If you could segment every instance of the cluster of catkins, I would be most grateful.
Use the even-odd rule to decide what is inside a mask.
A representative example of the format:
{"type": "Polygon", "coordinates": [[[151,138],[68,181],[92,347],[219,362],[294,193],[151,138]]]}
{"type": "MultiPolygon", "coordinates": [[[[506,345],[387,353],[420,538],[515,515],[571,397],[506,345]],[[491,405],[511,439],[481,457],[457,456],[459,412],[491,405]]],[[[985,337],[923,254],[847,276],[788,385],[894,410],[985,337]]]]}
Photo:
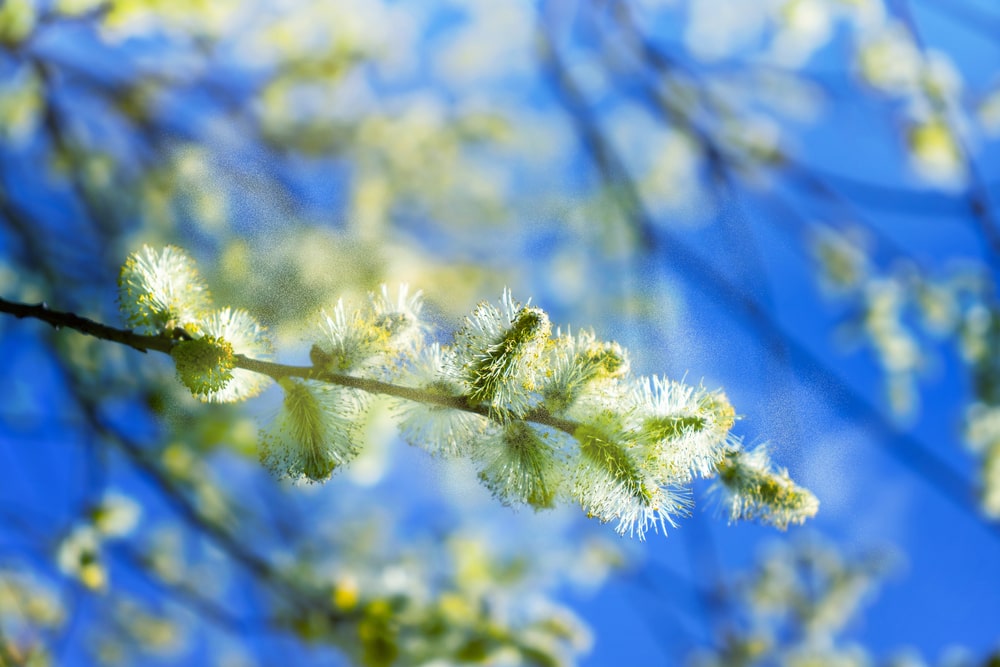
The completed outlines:
{"type": "Polygon", "coordinates": [[[158,251],[145,246],[127,259],[120,277],[120,304],[130,327],[141,333],[173,337],[172,354],[180,380],[202,401],[235,402],[257,395],[275,378],[284,393],[283,406],[273,425],[261,435],[260,461],[278,475],[296,480],[323,481],[357,455],[362,444],[358,429],[372,393],[395,395],[400,433],[407,442],[439,457],[465,457],[477,464],[481,481],[502,503],[544,509],[568,499],[602,522],[616,521],[618,533],[643,537],[649,529],[662,530],[690,508],[690,483],[696,478],[716,478],[715,493],[730,519],[757,518],[783,528],[812,516],[819,506],[815,497],[771,465],[763,447],[747,453],[730,433],[736,415],[724,394],[662,378],[632,376],[625,350],[586,331],[554,332],[544,310],[515,301],[507,290],[498,304],[480,303],[448,345],[440,344],[421,317],[421,298],[404,287],[394,294],[384,287],[362,308],[350,308],[341,301],[329,311],[320,311],[310,335],[312,368],[269,366],[270,376],[244,367],[271,357],[271,347],[264,328],[242,309],[211,309],[209,294],[186,253],[171,246],[158,251]]]}

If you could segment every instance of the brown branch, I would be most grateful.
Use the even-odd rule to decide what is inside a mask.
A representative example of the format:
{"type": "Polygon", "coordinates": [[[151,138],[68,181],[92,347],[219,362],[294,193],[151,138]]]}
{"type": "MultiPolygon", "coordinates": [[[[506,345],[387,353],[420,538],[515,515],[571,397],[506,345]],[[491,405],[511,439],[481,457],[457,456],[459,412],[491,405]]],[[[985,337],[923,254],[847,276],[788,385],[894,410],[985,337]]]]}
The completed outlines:
{"type": "MultiPolygon", "coordinates": [[[[311,366],[296,366],[255,359],[235,354],[235,366],[279,380],[283,378],[299,378],[329,383],[370,393],[391,396],[407,400],[470,412],[493,419],[496,413],[483,405],[470,404],[466,397],[446,395],[371,379],[323,371],[311,366]]],[[[108,326],[72,313],[54,310],[44,303],[32,305],[15,302],[0,298],[0,312],[5,312],[21,319],[30,318],[45,322],[56,328],[68,328],[96,338],[125,345],[142,352],[155,351],[169,354],[179,338],[167,334],[143,335],[127,330],[108,326]]],[[[524,416],[525,420],[556,429],[572,435],[579,426],[576,422],[556,417],[543,408],[536,408],[524,416]]]]}
{"type": "Polygon", "coordinates": [[[137,334],[128,330],[119,329],[67,312],[51,310],[45,302],[33,305],[9,301],[0,297],[0,312],[6,312],[20,319],[31,318],[45,322],[57,329],[68,328],[93,337],[125,345],[144,353],[151,350],[170,354],[169,353],[176,340],[164,335],[148,336],[137,334]]]}

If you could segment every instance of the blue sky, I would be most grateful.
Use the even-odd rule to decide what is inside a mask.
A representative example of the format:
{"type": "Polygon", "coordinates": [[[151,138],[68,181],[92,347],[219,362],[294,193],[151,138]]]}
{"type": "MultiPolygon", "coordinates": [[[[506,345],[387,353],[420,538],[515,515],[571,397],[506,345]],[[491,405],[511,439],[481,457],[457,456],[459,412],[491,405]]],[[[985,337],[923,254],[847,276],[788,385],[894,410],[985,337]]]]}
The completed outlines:
{"type": "MultiPolygon", "coordinates": [[[[836,197],[816,196],[791,169],[776,168],[713,188],[702,169],[698,192],[671,192],[679,208],[652,206],[651,245],[625,252],[613,248],[628,220],[591,200],[598,183],[596,165],[543,69],[531,69],[535,53],[483,47],[500,73],[471,80],[436,50],[464,31],[512,50],[531,40],[473,20],[485,11],[426,3],[414,12],[425,19],[417,64],[365,71],[371,85],[352,83],[359,92],[359,116],[404,114],[425,104],[443,115],[477,107],[508,112],[515,141],[475,153],[440,207],[396,207],[378,236],[387,256],[407,260],[378,269],[401,281],[405,269],[472,264],[488,269],[471,285],[486,290],[507,285],[549,312],[554,324],[584,327],[628,345],[638,374],[660,373],[724,389],[742,418],[734,429],[750,446],[770,441],[774,459],[821,499],[820,514],[805,527],[782,532],[754,525],[727,526],[706,500],[707,483],[696,485],[694,515],[669,534],[625,547],[636,566],[592,593],[559,589],[591,626],[597,642],[583,665],[630,664],[641,659],[676,665],[690,649],[712,640],[705,603],[690,586],[712,586],[717,575],[730,584],[771,542],[817,534],[849,554],[884,548],[898,555],[898,565],[845,633],[881,657],[912,647],[932,662],[957,644],[981,656],[1000,643],[1000,526],[971,511],[976,467],[960,441],[963,414],[972,392],[970,374],[951,341],[923,337],[932,361],[918,379],[919,411],[907,419],[889,414],[884,379],[869,346],[844,346],[843,328],[852,304],[824,293],[806,242],[817,225],[850,223],[868,229],[875,271],[889,271],[899,250],[934,277],[990,256],[969,213],[969,186],[929,182],[907,164],[903,124],[914,101],[871,90],[855,76],[850,35],[842,32],[802,67],[829,84],[822,114],[810,121],[772,116],[784,133],[782,147],[826,179],[836,197]],[[511,202],[505,226],[448,222],[481,183],[482,172],[496,177],[511,202]],[[941,477],[911,450],[915,441],[960,473],[964,487],[940,493],[941,477]],[[748,299],[758,305],[766,321],[747,309],[748,299]]],[[[233,199],[225,234],[188,216],[166,230],[129,208],[118,227],[88,226],[71,193],[42,174],[45,139],[0,144],[1,188],[45,224],[44,245],[85,278],[28,295],[66,306],[83,303],[114,324],[113,254],[149,240],[185,244],[218,276],[229,232],[264,257],[295,229],[311,226],[340,241],[371,232],[352,227],[351,208],[359,152],[309,158],[241,140],[242,125],[202,123],[217,107],[196,88],[170,99],[167,140],[144,147],[154,153],[187,133],[220,159],[230,180],[195,182],[184,195],[221,192],[233,199]],[[284,199],[269,178],[288,187],[284,199]]],[[[0,557],[55,576],[50,557],[99,476],[86,452],[96,441],[82,426],[50,346],[72,333],[51,334],[42,324],[0,319],[0,395],[7,397],[0,421],[0,557]]],[[[630,168],[653,165],[662,150],[680,150],[671,138],[647,133],[648,102],[637,103],[644,80],[629,78],[595,56],[592,15],[574,4],[542,3],[560,22],[555,40],[571,72],[579,74],[595,117],[630,168]]],[[[912,11],[927,46],[945,52],[964,81],[963,111],[995,84],[1000,49],[983,28],[1000,14],[987,0],[958,0],[949,14],[942,0],[914,0],[912,11]]],[[[399,512],[401,535],[420,534],[434,523],[407,505],[437,507],[432,489],[452,474],[397,443],[389,451],[402,462],[375,491],[354,479],[303,496],[300,520],[343,499],[345,506],[399,512]]],[[[485,494],[468,502],[488,523],[537,548],[554,529],[585,537],[612,528],[558,516],[551,521],[491,507],[485,494]]],[[[74,43],[87,45],[87,68],[114,81],[118,62],[139,62],[163,46],[156,39],[92,50],[92,36],[67,31],[57,49],[43,40],[32,54],[73,53],[74,43]]],[[[140,534],[172,513],[120,454],[108,454],[105,475],[148,505],[140,534]]],[[[29,272],[41,272],[9,219],[0,239],[5,268],[0,295],[13,299],[29,272]]],[[[152,441],[161,430],[138,399],[125,398],[107,409],[140,441],[152,441]]],[[[992,195],[999,163],[995,140],[979,126],[970,129],[975,165],[992,195]]],[[[239,458],[216,452],[218,470],[266,499],[268,478],[239,458]]],[[[686,13],[645,14],[654,40],[682,48],[686,13]]],[[[86,664],[83,629],[96,605],[87,601],[65,639],[67,664],[86,664]]],[[[88,107],[88,91],[67,86],[61,101],[84,127],[104,110],[88,107]]],[[[238,90],[261,72],[228,63],[218,79],[238,90]]],[[[459,310],[438,284],[430,286],[427,299],[444,320],[459,310]]],[[[254,639],[247,644],[267,660],[289,648],[279,640],[254,639]]],[[[280,554],[282,545],[271,532],[247,537],[261,553],[280,554]]],[[[703,77],[756,54],[743,53],[717,63],[695,63],[703,77]]],[[[332,93],[331,116],[356,122],[350,103],[332,93]]],[[[124,577],[129,592],[155,600],[155,587],[124,577]]],[[[272,391],[248,415],[267,418],[278,402],[272,391]]],[[[138,353],[122,351],[114,369],[136,368],[138,353]]],[[[260,602],[249,595],[226,600],[256,611],[260,602]]],[[[6,68],[24,55],[7,49],[2,55],[6,68]]],[[[167,377],[166,359],[143,359],[167,377]]],[[[406,175],[436,174],[428,163],[406,175]]],[[[195,652],[206,656],[213,638],[195,652]]],[[[331,655],[310,654],[319,665],[331,655]]]]}

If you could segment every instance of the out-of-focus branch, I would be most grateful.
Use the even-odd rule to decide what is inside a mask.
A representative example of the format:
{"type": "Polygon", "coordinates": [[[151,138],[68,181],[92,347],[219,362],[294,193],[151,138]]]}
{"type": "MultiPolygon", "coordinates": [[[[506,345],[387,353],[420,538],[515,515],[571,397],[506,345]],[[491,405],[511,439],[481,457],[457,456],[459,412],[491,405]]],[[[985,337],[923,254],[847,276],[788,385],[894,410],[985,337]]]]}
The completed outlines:
{"type": "Polygon", "coordinates": [[[832,190],[839,190],[852,195],[870,206],[911,215],[932,217],[944,215],[965,213],[967,208],[963,203],[961,197],[951,193],[928,191],[875,183],[808,165],[793,156],[783,154],[782,161],[786,173],[811,189],[823,194],[832,190]]]}
{"type": "Polygon", "coordinates": [[[139,573],[154,586],[171,598],[234,636],[240,636],[249,629],[250,624],[234,615],[216,602],[200,593],[197,589],[184,582],[169,582],[148,571],[148,564],[142,556],[126,545],[121,545],[115,548],[115,553],[134,570],[139,573]]]}
{"type": "MultiPolygon", "coordinates": [[[[154,85],[173,93],[196,91],[207,96],[229,125],[239,125],[241,136],[254,138],[259,149],[265,152],[267,159],[256,162],[251,169],[239,161],[224,162],[220,165],[239,178],[267,179],[277,187],[270,188],[271,197],[280,200],[276,203],[288,211],[299,211],[301,207],[292,194],[293,187],[276,170],[264,170],[267,165],[279,163],[284,154],[280,146],[266,140],[257,125],[245,118],[246,110],[253,106],[247,101],[266,87],[270,80],[267,76],[254,82],[251,90],[237,94],[207,77],[184,77],[165,71],[143,71],[140,80],[144,83],[154,85]]],[[[55,91],[54,82],[57,75],[81,86],[106,103],[118,121],[131,126],[133,140],[142,141],[141,150],[134,151],[133,156],[139,158],[149,170],[161,166],[164,151],[170,148],[179,138],[194,141],[202,139],[189,128],[159,117],[154,113],[129,114],[122,111],[115,102],[132,94],[129,87],[134,81],[107,80],[78,62],[46,53],[45,59],[35,56],[32,61],[36,68],[44,71],[47,94],[51,97],[55,91]]],[[[54,130],[66,135],[65,120],[59,119],[56,125],[52,125],[50,119],[46,119],[46,129],[58,140],[54,130]]],[[[210,54],[202,53],[202,57],[208,62],[210,54]]],[[[196,70],[211,71],[207,67],[196,70]]],[[[67,117],[65,112],[57,116],[67,117]]]]}
{"type": "MultiPolygon", "coordinates": [[[[954,467],[914,436],[898,431],[870,401],[851,387],[813,353],[779,326],[763,307],[668,230],[656,225],[647,210],[638,191],[610,143],[604,136],[586,103],[560,63],[546,32],[542,30],[542,59],[547,71],[554,82],[560,100],[575,124],[581,140],[603,179],[621,196],[624,212],[637,230],[646,250],[655,251],[670,259],[676,269],[692,278],[692,282],[726,306],[725,310],[741,324],[751,330],[770,354],[787,349],[787,361],[807,383],[827,397],[840,402],[848,411],[875,432],[877,442],[902,465],[916,474],[962,512],[978,519],[979,515],[971,499],[971,485],[954,467]]],[[[993,538],[1000,539],[1000,526],[977,521],[993,538]]]]}
{"type": "MultiPolygon", "coordinates": [[[[716,115],[732,113],[701,79],[702,73],[684,60],[668,54],[644,32],[636,21],[627,2],[615,0],[614,5],[618,27],[628,38],[641,61],[659,77],[667,77],[678,71],[696,83],[691,91],[699,103],[699,109],[709,110],[716,115]]],[[[834,177],[806,165],[780,146],[776,146],[773,158],[768,165],[773,173],[781,175],[802,185],[809,191],[849,211],[851,218],[864,224],[881,245],[897,256],[916,262],[909,254],[857,209],[856,204],[830,183],[834,177]]],[[[680,127],[696,140],[702,151],[709,159],[714,173],[727,173],[741,165],[730,164],[731,158],[722,148],[711,132],[701,127],[694,117],[694,112],[675,102],[666,95],[653,93],[654,101],[668,121],[679,121],[680,127]]],[[[879,195],[887,194],[883,188],[858,181],[856,185],[864,191],[876,190],[879,195]]],[[[778,197],[777,191],[772,189],[769,193],[771,200],[778,197]]],[[[894,197],[893,202],[899,211],[900,199],[894,197]]],[[[729,181],[734,191],[736,187],[735,179],[729,181]]],[[[927,207],[913,206],[923,212],[927,207]]],[[[952,198],[956,208],[960,206],[958,201],[952,198]]],[[[793,208],[786,203],[784,207],[789,211],[793,208]]],[[[911,208],[906,201],[906,211],[911,208]]]]}
{"type": "Polygon", "coordinates": [[[92,427],[103,437],[125,454],[128,458],[160,492],[165,499],[186,522],[208,538],[234,560],[245,568],[259,580],[267,584],[296,606],[303,606],[303,592],[296,590],[284,580],[271,563],[246,548],[240,540],[216,522],[205,516],[187,497],[174,481],[152,461],[141,447],[130,439],[101,421],[93,407],[84,405],[84,411],[92,427]]]}
{"type": "MultiPolygon", "coordinates": [[[[969,185],[966,196],[969,212],[989,252],[989,262],[996,270],[1000,270],[1000,222],[994,209],[986,183],[981,174],[977,163],[965,138],[959,130],[959,124],[954,117],[954,111],[941,97],[925,93],[925,98],[946,125],[967,172],[969,185]]],[[[891,4],[895,9],[896,14],[907,28],[923,57],[927,55],[927,48],[919,26],[913,16],[910,6],[909,0],[894,0],[891,4]]]]}

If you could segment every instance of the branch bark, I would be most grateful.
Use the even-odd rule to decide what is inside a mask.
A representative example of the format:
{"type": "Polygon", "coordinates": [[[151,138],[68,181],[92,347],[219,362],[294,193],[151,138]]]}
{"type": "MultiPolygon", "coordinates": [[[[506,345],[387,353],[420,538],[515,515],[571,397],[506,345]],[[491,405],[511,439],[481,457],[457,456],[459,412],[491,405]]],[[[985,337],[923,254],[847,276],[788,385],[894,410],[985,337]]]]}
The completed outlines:
{"type": "MultiPolygon", "coordinates": [[[[279,380],[283,378],[298,378],[323,382],[360,390],[368,393],[385,395],[469,412],[493,419],[492,411],[485,406],[470,404],[465,396],[451,396],[377,380],[323,371],[311,366],[295,366],[251,358],[237,354],[235,358],[235,366],[279,380]]],[[[20,319],[30,318],[45,322],[57,329],[66,328],[100,339],[125,345],[141,352],[155,351],[169,354],[179,339],[166,334],[142,335],[129,330],[112,327],[69,312],[54,310],[45,303],[25,304],[0,298],[0,311],[11,314],[20,319]]],[[[573,435],[579,426],[576,422],[556,417],[543,408],[538,408],[525,415],[524,420],[546,426],[573,435]]]]}

